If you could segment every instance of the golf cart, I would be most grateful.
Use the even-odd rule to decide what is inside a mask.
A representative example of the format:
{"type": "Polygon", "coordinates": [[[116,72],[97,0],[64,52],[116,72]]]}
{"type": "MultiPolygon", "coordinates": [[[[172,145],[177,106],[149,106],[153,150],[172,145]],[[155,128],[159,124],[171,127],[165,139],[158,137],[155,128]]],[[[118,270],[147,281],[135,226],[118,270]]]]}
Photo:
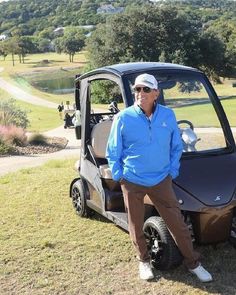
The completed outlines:
{"type": "Polygon", "coordinates": [[[74,120],[75,114],[75,110],[71,109],[67,109],[65,110],[64,111],[64,126],[65,130],[67,128],[74,127],[73,118],[74,120]]]}
{"type": "MultiPolygon", "coordinates": [[[[159,103],[172,108],[175,112],[183,142],[183,154],[181,160],[180,175],[174,180],[173,185],[185,221],[191,232],[193,241],[199,244],[214,244],[229,240],[234,241],[235,237],[236,179],[236,149],[234,139],[226,116],[219,99],[208,79],[203,73],[196,69],[179,65],[163,63],[141,62],[137,63],[118,64],[97,69],[80,76],[75,81],[76,85],[75,98],[77,112],[81,115],[79,122],[75,128],[77,139],[81,139],[81,150],[78,168],[79,176],[72,181],[70,188],[70,195],[74,207],[80,217],[86,217],[97,212],[128,232],[128,223],[120,184],[112,179],[105,154],[107,142],[113,118],[119,110],[131,106],[134,102],[134,94],[132,88],[136,76],[143,73],[148,73],[154,75],[158,82],[160,89],[159,103]],[[108,104],[106,109],[93,109],[93,102],[102,101],[108,104]]],[[[154,267],[161,269],[167,269],[177,265],[181,262],[182,258],[170,233],[149,198],[145,197],[145,212],[144,232],[154,267]]]]}

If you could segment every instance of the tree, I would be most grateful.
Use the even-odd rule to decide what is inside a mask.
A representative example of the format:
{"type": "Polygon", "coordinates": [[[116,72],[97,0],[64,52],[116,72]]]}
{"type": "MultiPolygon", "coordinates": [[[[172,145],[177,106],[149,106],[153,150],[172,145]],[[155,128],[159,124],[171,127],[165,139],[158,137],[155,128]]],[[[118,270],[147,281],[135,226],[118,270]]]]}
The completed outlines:
{"type": "Polygon", "coordinates": [[[64,33],[64,36],[62,37],[57,38],[54,43],[56,51],[59,53],[63,52],[67,54],[69,54],[69,58],[70,62],[73,62],[75,53],[81,51],[81,50],[84,46],[85,42],[85,36],[81,30],[82,29],[76,28],[67,28],[64,33]]]}
{"type": "Polygon", "coordinates": [[[69,54],[69,61],[72,62],[73,62],[75,53],[80,51],[84,45],[84,41],[83,39],[79,39],[71,35],[72,36],[66,36],[62,41],[62,47],[64,52],[68,54],[69,54]]]}
{"type": "Polygon", "coordinates": [[[202,57],[199,61],[199,67],[205,71],[209,77],[210,76],[215,82],[220,82],[220,76],[223,76],[224,72],[225,58],[225,46],[223,42],[216,36],[210,32],[204,32],[206,33],[202,34],[201,39],[199,43],[199,47],[202,53],[202,57]]]}
{"type": "Polygon", "coordinates": [[[204,29],[205,34],[206,34],[212,38],[212,36],[216,39],[218,39],[218,43],[222,43],[218,47],[217,52],[210,52],[216,57],[214,58],[218,59],[218,53],[220,58],[223,52],[224,54],[223,67],[221,63],[222,68],[220,70],[220,75],[223,77],[236,77],[236,45],[235,47],[236,41],[236,19],[232,19],[226,18],[226,14],[220,18],[207,24],[204,29]]]}
{"type": "MultiPolygon", "coordinates": [[[[56,27],[59,26],[94,24],[102,23],[106,22],[107,14],[97,14],[97,8],[103,4],[112,3],[113,7],[122,6],[126,8],[137,6],[138,7],[152,1],[144,0],[115,0],[111,1],[97,0],[72,0],[68,1],[64,0],[40,0],[22,0],[20,1],[0,1],[0,33],[7,31],[18,32],[22,35],[35,35],[52,25],[56,27]]],[[[188,9],[188,11],[194,10],[205,19],[204,21],[216,19],[226,12],[232,12],[232,18],[235,13],[235,9],[236,5],[235,1],[213,0],[167,0],[165,1],[153,1],[155,6],[171,6],[173,10],[181,9],[183,10],[188,9]]]]}
{"type": "Polygon", "coordinates": [[[36,51],[36,45],[34,41],[33,37],[29,36],[22,36],[17,39],[18,45],[17,43],[18,49],[19,47],[18,54],[20,59],[20,63],[22,61],[24,64],[24,59],[26,55],[27,54],[31,53],[35,53],[36,51]]]}
{"type": "Polygon", "coordinates": [[[106,24],[98,26],[96,30],[89,39],[87,43],[87,48],[89,52],[89,56],[93,66],[101,66],[112,63],[131,61],[156,61],[161,60],[167,62],[177,62],[194,66],[197,64],[197,59],[200,53],[198,48],[199,32],[200,25],[196,21],[192,22],[184,13],[177,13],[170,7],[160,8],[153,5],[151,10],[149,5],[137,8],[134,8],[123,14],[116,15],[108,19],[106,24]]]}
{"type": "Polygon", "coordinates": [[[54,37],[54,27],[51,26],[51,27],[46,28],[39,32],[38,37],[41,39],[45,39],[52,40],[54,37]]]}
{"type": "MultiPolygon", "coordinates": [[[[214,80],[219,80],[220,76],[232,75],[235,71],[236,62],[235,33],[230,33],[229,42],[223,34],[216,33],[216,29],[207,29],[207,25],[203,26],[200,17],[192,11],[190,15],[185,13],[182,9],[178,9],[174,10],[172,6],[152,6],[151,10],[149,4],[139,8],[135,7],[129,9],[123,14],[113,16],[108,19],[106,23],[98,26],[87,42],[87,47],[89,54],[89,58],[92,68],[114,63],[137,61],[159,61],[177,63],[199,68],[207,72],[214,80]]],[[[233,26],[229,26],[228,31],[232,30],[233,26]]]]}
{"type": "Polygon", "coordinates": [[[15,60],[14,56],[16,53],[19,57],[20,63],[23,62],[24,64],[24,59],[27,53],[35,53],[36,51],[36,46],[34,40],[34,38],[30,36],[24,36],[18,37],[20,36],[14,36],[4,41],[4,45],[5,51],[6,53],[10,53],[12,55],[12,59],[13,67],[15,64],[15,60]]]}
{"type": "Polygon", "coordinates": [[[5,60],[5,59],[8,54],[7,48],[6,47],[6,43],[4,41],[0,41],[0,56],[3,56],[4,60],[5,60]]]}
{"type": "Polygon", "coordinates": [[[50,40],[46,38],[37,38],[37,42],[36,40],[37,46],[37,50],[40,52],[47,52],[54,51],[53,48],[53,46],[50,40]]]}
{"type": "Polygon", "coordinates": [[[5,45],[6,52],[11,54],[12,58],[12,64],[14,67],[15,63],[15,60],[14,55],[19,53],[20,49],[18,45],[18,38],[16,37],[12,37],[4,41],[5,45]]]}
{"type": "Polygon", "coordinates": [[[59,37],[53,40],[53,45],[55,49],[56,52],[60,54],[63,52],[62,46],[62,42],[63,38],[61,37],[59,37]]]}

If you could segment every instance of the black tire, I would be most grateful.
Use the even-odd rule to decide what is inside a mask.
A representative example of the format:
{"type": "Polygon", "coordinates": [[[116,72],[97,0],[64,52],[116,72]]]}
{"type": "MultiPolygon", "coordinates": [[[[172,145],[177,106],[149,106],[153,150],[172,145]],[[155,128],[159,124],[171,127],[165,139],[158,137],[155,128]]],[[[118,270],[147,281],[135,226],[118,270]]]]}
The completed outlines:
{"type": "Polygon", "coordinates": [[[87,206],[86,201],[89,193],[81,179],[76,179],[71,183],[70,190],[70,196],[72,200],[73,207],[75,208],[77,214],[81,217],[88,217],[92,215],[92,210],[87,206]]]}
{"type": "Polygon", "coordinates": [[[154,216],[147,219],[144,224],[143,228],[147,243],[148,244],[148,248],[153,266],[157,269],[162,270],[166,270],[178,266],[182,261],[182,256],[177,247],[162,218],[158,216],[154,216]]]}
{"type": "Polygon", "coordinates": [[[236,249],[236,238],[234,237],[230,237],[229,239],[229,243],[236,249]]]}

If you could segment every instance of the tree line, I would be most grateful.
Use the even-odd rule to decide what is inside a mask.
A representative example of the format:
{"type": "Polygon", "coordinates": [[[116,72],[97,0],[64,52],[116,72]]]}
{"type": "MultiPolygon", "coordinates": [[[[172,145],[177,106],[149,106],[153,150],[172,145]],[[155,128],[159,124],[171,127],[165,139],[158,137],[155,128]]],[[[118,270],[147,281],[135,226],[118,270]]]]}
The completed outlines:
{"type": "Polygon", "coordinates": [[[228,19],[225,15],[204,24],[200,15],[193,10],[185,10],[179,7],[172,5],[160,6],[153,6],[151,10],[149,4],[141,7],[134,7],[125,13],[113,16],[107,19],[106,24],[98,25],[92,35],[87,41],[87,46],[91,67],[103,66],[108,64],[135,61],[159,61],[175,63],[196,67],[204,71],[216,81],[219,81],[219,77],[236,77],[236,18],[228,19]]]}
{"type": "MultiPolygon", "coordinates": [[[[154,2],[141,0],[131,1],[124,0],[114,1],[71,0],[51,1],[46,5],[47,0],[38,1],[21,0],[17,1],[4,2],[5,11],[0,8],[0,33],[8,22],[21,22],[23,18],[25,23],[18,23],[17,27],[11,26],[10,38],[0,42],[0,54],[4,57],[8,54],[12,54],[13,64],[15,53],[19,56],[20,62],[24,62],[24,58],[27,53],[54,51],[68,53],[71,62],[73,62],[74,54],[84,48],[88,51],[91,68],[114,63],[136,61],[160,61],[184,64],[202,69],[216,81],[221,77],[235,77],[236,59],[236,2],[232,1],[212,0],[202,0],[162,1],[154,2]],[[95,9],[102,3],[109,3],[113,5],[125,7],[124,13],[98,16],[95,9]],[[82,14],[88,17],[88,13],[97,17],[92,20],[97,27],[88,38],[88,31],[76,25],[83,19],[76,16],[82,14]],[[28,25],[38,18],[31,18],[32,15],[41,19],[41,24],[30,34],[28,25]],[[55,24],[66,24],[63,36],[54,35],[55,24]],[[57,18],[57,11],[66,22],[55,22],[53,18],[57,18]],[[14,13],[10,8],[14,3],[14,13]],[[23,26],[26,30],[27,34],[22,31],[23,26]],[[37,2],[38,8],[34,7],[37,2]]],[[[33,30],[33,26],[29,28],[33,30]]]]}
{"type": "Polygon", "coordinates": [[[111,4],[115,7],[123,7],[128,10],[131,7],[138,7],[147,4],[149,4],[161,7],[162,6],[171,5],[185,9],[193,10],[203,16],[205,22],[217,18],[222,14],[231,12],[232,16],[235,15],[235,1],[225,0],[172,0],[152,2],[151,0],[82,0],[40,0],[12,0],[0,3],[0,34],[5,33],[12,35],[39,35],[42,31],[51,27],[53,28],[65,26],[95,25],[101,23],[105,23],[108,14],[104,13],[97,13],[98,8],[105,4],[111,4]]]}
{"type": "Polygon", "coordinates": [[[11,54],[13,67],[15,64],[15,55],[19,56],[19,62],[24,64],[24,59],[27,54],[40,53],[54,51],[58,53],[65,53],[69,55],[69,61],[73,63],[75,53],[81,51],[85,44],[85,35],[84,31],[80,28],[76,27],[67,27],[64,31],[63,36],[59,36],[52,39],[41,39],[37,37],[33,36],[14,36],[3,41],[0,41],[0,56],[4,56],[3,57],[5,61],[6,56],[11,54]]]}

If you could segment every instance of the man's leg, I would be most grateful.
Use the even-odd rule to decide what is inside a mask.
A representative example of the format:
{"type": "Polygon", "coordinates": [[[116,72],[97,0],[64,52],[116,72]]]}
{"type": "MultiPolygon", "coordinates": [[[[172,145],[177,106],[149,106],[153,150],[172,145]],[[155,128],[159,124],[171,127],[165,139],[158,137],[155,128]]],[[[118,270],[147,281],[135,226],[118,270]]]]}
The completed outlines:
{"type": "Polygon", "coordinates": [[[134,246],[137,252],[139,261],[139,275],[141,279],[145,280],[149,280],[155,278],[151,267],[149,254],[148,253],[146,240],[143,232],[144,216],[144,197],[146,193],[145,191],[145,187],[139,186],[123,180],[121,184],[122,189],[124,197],[125,204],[127,211],[128,215],[128,219],[129,233],[134,246]]]}
{"type": "Polygon", "coordinates": [[[178,247],[184,258],[184,263],[188,269],[192,269],[196,268],[199,264],[199,259],[200,255],[198,252],[194,251],[192,242],[190,232],[188,228],[183,219],[180,209],[179,205],[172,187],[172,182],[171,177],[167,176],[161,183],[150,188],[148,194],[154,205],[165,222],[175,241],[178,247]]]}
{"type": "Polygon", "coordinates": [[[145,192],[143,187],[136,185],[125,180],[122,180],[121,187],[123,192],[124,200],[127,211],[128,217],[128,221],[129,233],[133,244],[136,250],[138,255],[138,259],[141,261],[149,261],[150,259],[147,248],[146,240],[143,232],[144,216],[144,204],[143,200],[146,193],[145,192]]]}

